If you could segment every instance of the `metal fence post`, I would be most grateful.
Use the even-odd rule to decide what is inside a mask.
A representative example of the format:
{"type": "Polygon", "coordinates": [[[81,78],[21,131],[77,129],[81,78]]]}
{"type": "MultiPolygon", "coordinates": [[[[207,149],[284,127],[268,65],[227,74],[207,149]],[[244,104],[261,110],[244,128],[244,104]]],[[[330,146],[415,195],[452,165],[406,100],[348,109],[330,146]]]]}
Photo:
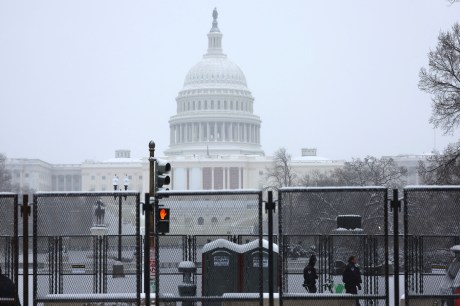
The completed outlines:
{"type": "Polygon", "coordinates": [[[144,282],[145,304],[146,306],[150,306],[150,261],[150,219],[149,217],[151,213],[150,198],[149,194],[147,192],[145,195],[144,211],[145,215],[144,246],[144,282]]]}
{"type": "Polygon", "coordinates": [[[29,261],[28,239],[29,237],[29,222],[30,208],[28,204],[29,199],[28,195],[23,195],[23,202],[22,207],[21,214],[23,218],[23,305],[28,306],[29,302],[29,273],[28,269],[29,261]]]}
{"type": "Polygon", "coordinates": [[[401,207],[400,202],[398,198],[398,189],[393,189],[393,198],[390,203],[390,206],[393,213],[393,242],[394,246],[393,250],[394,276],[394,305],[399,305],[399,290],[400,286],[399,281],[399,212],[401,207]]]}
{"type": "Polygon", "coordinates": [[[266,203],[266,209],[268,213],[268,242],[269,246],[268,247],[269,251],[268,258],[268,270],[269,278],[268,282],[269,290],[269,306],[274,306],[274,286],[273,279],[274,275],[273,266],[273,211],[275,207],[275,204],[273,200],[273,192],[268,190],[268,200],[266,203]]]}

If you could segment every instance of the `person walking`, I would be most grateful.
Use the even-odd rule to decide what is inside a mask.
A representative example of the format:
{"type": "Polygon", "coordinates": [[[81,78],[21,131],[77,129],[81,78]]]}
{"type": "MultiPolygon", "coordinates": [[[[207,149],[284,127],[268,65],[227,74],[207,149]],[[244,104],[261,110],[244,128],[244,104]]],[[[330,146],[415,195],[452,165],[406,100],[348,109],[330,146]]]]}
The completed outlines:
{"type": "Polygon", "coordinates": [[[356,256],[352,255],[354,256],[350,256],[348,260],[348,264],[345,269],[343,275],[343,282],[345,285],[346,293],[357,294],[357,290],[361,290],[361,284],[362,282],[360,269],[358,265],[357,264],[358,260],[356,256]]]}
{"type": "Polygon", "coordinates": [[[315,293],[317,292],[316,281],[318,278],[315,267],[316,261],[316,257],[315,255],[311,255],[308,263],[304,269],[303,271],[304,277],[304,281],[303,286],[307,289],[309,293],[315,293]]]}
{"type": "Polygon", "coordinates": [[[16,300],[13,302],[3,302],[5,303],[0,302],[0,304],[19,306],[21,306],[17,291],[16,292],[16,287],[12,280],[10,280],[7,276],[2,274],[2,271],[0,266],[0,298],[12,298],[16,300]]]}

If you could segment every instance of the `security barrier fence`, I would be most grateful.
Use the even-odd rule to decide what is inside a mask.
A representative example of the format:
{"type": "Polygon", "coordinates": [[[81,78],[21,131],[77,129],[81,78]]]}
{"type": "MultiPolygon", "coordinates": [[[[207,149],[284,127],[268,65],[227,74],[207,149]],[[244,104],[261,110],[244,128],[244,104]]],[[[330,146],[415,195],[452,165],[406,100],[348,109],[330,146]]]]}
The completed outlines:
{"type": "Polygon", "coordinates": [[[408,187],[404,189],[404,231],[405,247],[404,251],[405,285],[405,305],[443,305],[458,305],[460,301],[460,186],[444,187],[418,187],[408,187]]]}
{"type": "Polygon", "coordinates": [[[155,207],[157,222],[162,208],[170,209],[170,233],[164,237],[157,226],[155,230],[154,250],[150,254],[150,260],[155,268],[150,278],[152,293],[155,293],[155,305],[170,302],[181,302],[189,303],[196,302],[200,305],[221,305],[223,301],[255,301],[263,302],[264,268],[266,266],[267,242],[262,240],[262,192],[258,190],[241,190],[235,191],[171,192],[161,192],[155,207]],[[253,295],[244,295],[249,292],[253,295]]]}
{"type": "Polygon", "coordinates": [[[389,305],[388,250],[388,204],[387,189],[380,187],[361,187],[359,188],[283,188],[279,190],[279,224],[280,246],[283,251],[279,259],[279,266],[282,276],[281,281],[280,302],[295,300],[310,300],[310,305],[323,305],[325,299],[332,303],[359,303],[363,305],[389,305]],[[350,301],[350,295],[344,294],[342,276],[348,260],[351,255],[356,256],[361,267],[362,289],[352,297],[355,301],[350,301]],[[317,293],[311,294],[303,287],[303,269],[308,262],[311,255],[315,255],[317,259],[317,271],[319,275],[317,293]]]}
{"type": "Polygon", "coordinates": [[[72,302],[104,302],[118,301],[140,304],[141,276],[140,195],[136,192],[124,191],[126,192],[54,193],[38,193],[33,195],[33,303],[38,304],[63,301],[72,302]],[[124,294],[122,298],[115,294],[124,294]]]}
{"type": "MultiPolygon", "coordinates": [[[[153,238],[145,240],[140,231],[142,208],[139,194],[135,192],[37,193],[31,202],[33,223],[30,232],[21,230],[27,215],[21,213],[17,194],[0,193],[0,265],[4,274],[16,283],[22,305],[52,305],[70,303],[92,305],[143,305],[147,300],[145,292],[150,291],[150,305],[263,305],[269,297],[268,270],[274,270],[274,300],[281,305],[357,305],[398,305],[399,294],[391,286],[401,278],[401,288],[404,292],[401,303],[407,305],[456,305],[460,299],[460,186],[450,187],[408,187],[404,189],[402,218],[395,224],[389,214],[397,218],[398,208],[391,206],[385,188],[284,188],[279,190],[275,216],[278,220],[272,227],[277,233],[273,237],[273,263],[269,266],[267,208],[260,190],[184,192],[161,192],[158,203],[151,205],[157,213],[163,208],[170,208],[170,232],[165,234],[153,229],[153,238]],[[357,295],[344,294],[342,277],[349,255],[357,255],[362,275],[362,288],[357,295]],[[303,269],[313,253],[317,259],[317,293],[308,293],[303,284],[303,269]],[[24,276],[28,272],[31,276],[31,288],[28,293],[24,276]],[[143,253],[147,241],[152,242],[150,251],[143,253]],[[404,276],[392,277],[399,267],[404,276]],[[400,258],[398,267],[393,265],[394,258],[400,258]],[[22,244],[30,240],[29,250],[22,244]],[[149,262],[142,262],[146,254],[149,262]],[[150,281],[145,289],[145,279],[150,281]]],[[[159,212],[155,216],[158,225],[159,212]]],[[[2,299],[1,303],[12,302],[2,299]]]]}
{"type": "Polygon", "coordinates": [[[0,266],[2,273],[12,280],[16,286],[16,290],[18,290],[18,271],[19,265],[18,258],[19,260],[18,235],[18,195],[11,193],[6,193],[0,192],[0,266]]]}

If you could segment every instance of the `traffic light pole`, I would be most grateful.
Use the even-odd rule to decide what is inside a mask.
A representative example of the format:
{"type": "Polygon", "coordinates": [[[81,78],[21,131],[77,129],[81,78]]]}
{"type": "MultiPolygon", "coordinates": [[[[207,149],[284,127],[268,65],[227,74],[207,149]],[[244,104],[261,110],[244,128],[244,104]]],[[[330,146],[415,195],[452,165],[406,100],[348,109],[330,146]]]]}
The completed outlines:
{"type": "MultiPolygon", "coordinates": [[[[153,288],[157,293],[157,285],[155,282],[152,287],[152,281],[156,280],[157,265],[155,253],[155,241],[154,237],[155,235],[153,215],[154,210],[152,206],[152,202],[150,199],[156,199],[156,161],[154,156],[155,150],[155,145],[154,141],[150,141],[149,146],[149,194],[146,198],[145,209],[145,234],[144,257],[145,264],[144,273],[145,306],[150,306],[151,302],[151,292],[153,288]],[[155,279],[152,280],[152,275],[155,279]]],[[[158,305],[157,294],[156,294],[155,297],[155,305],[158,305]]]]}

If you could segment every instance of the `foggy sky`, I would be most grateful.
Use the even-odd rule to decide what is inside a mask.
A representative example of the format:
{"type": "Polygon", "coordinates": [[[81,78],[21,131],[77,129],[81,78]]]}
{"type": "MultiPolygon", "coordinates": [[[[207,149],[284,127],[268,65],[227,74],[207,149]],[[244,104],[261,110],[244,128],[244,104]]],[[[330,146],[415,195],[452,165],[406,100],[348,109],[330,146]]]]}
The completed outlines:
{"type": "Polygon", "coordinates": [[[417,89],[419,68],[428,64],[427,53],[435,48],[440,30],[449,30],[460,14],[460,2],[450,5],[446,0],[320,1],[175,0],[154,1],[88,0],[52,0],[30,1],[4,0],[0,2],[0,151],[11,158],[38,158],[51,163],[79,163],[87,159],[104,160],[113,157],[115,149],[130,149],[134,157],[148,156],[148,141],[155,140],[159,156],[169,145],[169,118],[176,113],[176,99],[188,70],[201,59],[207,48],[207,34],[211,28],[213,8],[217,6],[219,27],[223,35],[223,52],[244,71],[250,89],[255,99],[253,112],[262,118],[261,142],[267,156],[283,145],[292,155],[299,155],[301,147],[317,147],[319,155],[335,159],[347,159],[372,155],[419,154],[442,149],[460,135],[444,136],[428,122],[431,112],[431,97],[417,89]]]}

